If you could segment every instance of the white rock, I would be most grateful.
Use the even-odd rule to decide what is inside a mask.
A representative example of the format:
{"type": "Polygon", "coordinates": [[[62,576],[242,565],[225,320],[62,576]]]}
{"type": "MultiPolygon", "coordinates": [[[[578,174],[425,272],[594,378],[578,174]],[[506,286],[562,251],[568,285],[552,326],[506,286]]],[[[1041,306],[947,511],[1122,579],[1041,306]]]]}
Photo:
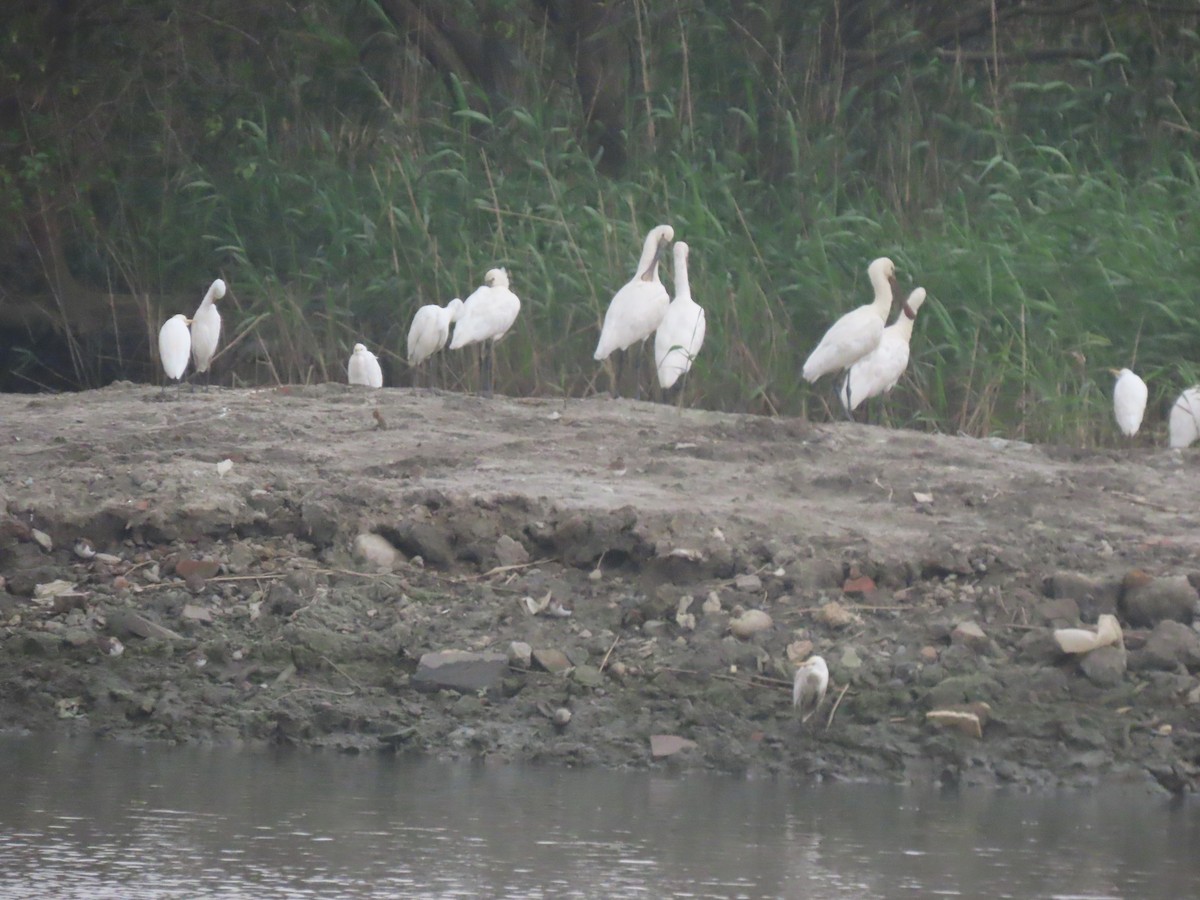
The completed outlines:
{"type": "Polygon", "coordinates": [[[399,558],[399,553],[386,538],[374,533],[362,533],[355,537],[354,550],[356,556],[369,564],[382,569],[393,569],[399,558]]]}
{"type": "Polygon", "coordinates": [[[736,636],[744,639],[769,629],[773,626],[773,621],[770,615],[763,611],[755,609],[751,609],[743,612],[735,618],[731,619],[729,626],[731,632],[736,636]]]}

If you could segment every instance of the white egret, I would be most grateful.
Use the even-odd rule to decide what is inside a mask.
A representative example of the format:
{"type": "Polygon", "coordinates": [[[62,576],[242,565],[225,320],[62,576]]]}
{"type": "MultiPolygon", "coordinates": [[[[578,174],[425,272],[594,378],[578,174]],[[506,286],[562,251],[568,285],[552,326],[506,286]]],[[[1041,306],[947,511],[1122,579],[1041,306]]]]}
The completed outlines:
{"type": "Polygon", "coordinates": [[[383,383],[382,371],[377,357],[361,343],[356,343],[348,364],[348,384],[365,386],[371,388],[381,388],[383,383]]]}
{"type": "Polygon", "coordinates": [[[904,373],[910,358],[910,343],[916,315],[927,296],[926,290],[918,286],[905,300],[895,321],[884,329],[881,339],[877,347],[850,367],[840,392],[842,402],[847,411],[853,411],[865,400],[891,391],[904,373]]]}
{"type": "Polygon", "coordinates": [[[1184,448],[1189,446],[1200,438],[1200,386],[1196,386],[1183,391],[1173,405],[1169,417],[1169,448],[1184,448]]]}
{"type": "Polygon", "coordinates": [[[189,329],[191,322],[184,314],[176,314],[167,320],[160,329],[158,340],[160,359],[163,369],[168,378],[177,380],[181,379],[187,367],[190,354],[192,341],[189,329]]]}
{"type": "MultiPolygon", "coordinates": [[[[674,239],[674,229],[668,225],[659,225],[652,229],[646,237],[634,277],[615,294],[607,310],[594,356],[595,361],[605,360],[616,350],[626,351],[633,344],[643,342],[658,329],[669,307],[670,299],[667,291],[659,279],[658,268],[661,255],[674,239]]],[[[642,352],[637,353],[635,375],[635,397],[640,395],[640,370],[642,352]]],[[[618,393],[618,384],[614,382],[614,396],[618,393]]]]}
{"type": "Polygon", "coordinates": [[[835,372],[848,368],[875,349],[881,339],[896,287],[895,266],[889,258],[878,258],[869,265],[868,273],[874,292],[874,302],[847,312],[830,327],[804,364],[802,374],[805,380],[811,383],[828,373],[835,372]]]}
{"type": "Polygon", "coordinates": [[[461,316],[464,305],[462,299],[454,298],[444,307],[433,304],[421,306],[414,315],[407,338],[407,361],[414,369],[435,353],[443,349],[449,339],[451,326],[461,316]]]}
{"type": "Polygon", "coordinates": [[[1141,425],[1148,397],[1148,390],[1144,381],[1128,368],[1110,370],[1116,377],[1113,395],[1113,405],[1116,420],[1119,428],[1124,435],[1131,437],[1137,433],[1141,425]]]}
{"type": "Polygon", "coordinates": [[[826,661],[820,656],[812,656],[797,667],[794,677],[793,690],[793,706],[800,710],[802,722],[806,722],[817,710],[824,698],[828,685],[829,675],[826,661]]]}
{"type": "Polygon", "coordinates": [[[520,299],[510,290],[508,274],[504,268],[493,268],[486,273],[483,285],[475,290],[466,300],[454,326],[449,349],[457,349],[476,343],[488,342],[488,346],[485,350],[483,385],[483,396],[492,397],[493,389],[495,343],[504,337],[517,318],[520,310],[520,299]]]}
{"type": "Polygon", "coordinates": [[[665,390],[671,388],[679,378],[688,372],[704,341],[706,326],[704,309],[692,300],[687,266],[689,247],[684,241],[678,241],[673,246],[675,295],[655,333],[655,358],[659,384],[665,390]]]}
{"type": "Polygon", "coordinates": [[[213,281],[192,319],[191,340],[191,349],[196,373],[204,373],[208,376],[210,364],[218,346],[221,329],[221,316],[214,302],[226,296],[226,283],[219,278],[213,281]]]}

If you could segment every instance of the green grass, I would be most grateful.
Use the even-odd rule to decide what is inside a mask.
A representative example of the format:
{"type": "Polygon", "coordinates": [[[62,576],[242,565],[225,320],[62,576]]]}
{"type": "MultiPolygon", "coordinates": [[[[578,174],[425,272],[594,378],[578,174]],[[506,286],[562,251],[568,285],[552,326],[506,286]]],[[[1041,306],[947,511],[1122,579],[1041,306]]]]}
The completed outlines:
{"type": "MultiPolygon", "coordinates": [[[[870,401],[887,423],[904,427],[1086,445],[1117,444],[1108,368],[1130,365],[1151,385],[1146,429],[1160,439],[1168,403],[1200,376],[1200,258],[1196,257],[1200,178],[1192,158],[1195,131],[1146,128],[1138,84],[1120,53],[1001,81],[937,58],[916,56],[863,87],[770,62],[771,84],[743,57],[724,51],[731,39],[720,16],[699,12],[678,39],[656,34],[653,93],[630,92],[632,165],[622,178],[603,176],[578,140],[578,110],[554,78],[513,91],[545,102],[500,108],[457,80],[445,91],[437,76],[415,63],[396,64],[403,91],[378,84],[359,67],[353,44],[331,39],[320,21],[300,25],[311,67],[337,76],[259,95],[220,59],[211,100],[168,81],[152,97],[157,132],[140,145],[139,111],[114,101],[111,114],[134,161],[143,152],[148,175],[100,164],[78,192],[103,190],[108,209],[97,270],[150,297],[140,360],[148,373],[156,324],[174,311],[190,312],[218,273],[231,285],[224,306],[229,344],[217,370],[236,383],[340,380],[353,343],[361,340],[382,356],[388,385],[410,383],[402,355],[409,321],[419,305],[468,296],[491,266],[506,266],[523,305],[518,324],[498,349],[497,391],[514,395],[581,396],[609,384],[591,357],[608,299],[631,276],[646,230],[667,221],[689,245],[693,295],[707,309],[707,341],[688,377],[688,402],[719,410],[838,418],[832,378],[810,388],[798,378],[803,359],[838,315],[870,299],[865,267],[879,254],[895,259],[906,291],[920,284],[930,292],[916,325],[909,373],[886,401],[870,401]],[[183,160],[155,171],[166,148],[178,148],[183,160]]],[[[471,353],[453,353],[450,385],[465,390],[478,384],[471,353]]],[[[1171,72],[1182,109],[1198,91],[1194,63],[1171,72]]],[[[50,158],[27,178],[46,179],[66,165],[50,158]]],[[[541,60],[544,49],[529,43],[526,58],[541,60]]]]}

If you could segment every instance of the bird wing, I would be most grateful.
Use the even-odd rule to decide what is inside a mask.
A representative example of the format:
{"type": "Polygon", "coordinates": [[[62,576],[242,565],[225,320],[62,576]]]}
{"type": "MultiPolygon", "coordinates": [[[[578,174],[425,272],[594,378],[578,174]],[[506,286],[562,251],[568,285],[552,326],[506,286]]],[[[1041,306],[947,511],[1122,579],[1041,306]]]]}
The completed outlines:
{"type": "Polygon", "coordinates": [[[704,341],[706,326],[704,310],[688,297],[681,296],[672,301],[655,334],[655,357],[660,385],[665,389],[671,388],[679,378],[689,370],[704,341]]]}
{"type": "Polygon", "coordinates": [[[864,306],[848,312],[832,325],[803,365],[803,377],[811,383],[825,374],[847,368],[874,349],[881,340],[884,328],[883,321],[871,306],[864,306]]]}
{"type": "Polygon", "coordinates": [[[662,322],[670,303],[669,296],[664,286],[656,280],[646,281],[635,279],[621,288],[613,298],[606,313],[594,359],[603,360],[615,350],[623,350],[653,334],[662,322]]]}
{"type": "Polygon", "coordinates": [[[855,409],[866,400],[892,390],[898,382],[908,364],[909,356],[909,343],[886,329],[877,348],[852,365],[840,390],[840,396],[844,406],[847,400],[847,383],[852,402],[851,409],[855,409]]]}

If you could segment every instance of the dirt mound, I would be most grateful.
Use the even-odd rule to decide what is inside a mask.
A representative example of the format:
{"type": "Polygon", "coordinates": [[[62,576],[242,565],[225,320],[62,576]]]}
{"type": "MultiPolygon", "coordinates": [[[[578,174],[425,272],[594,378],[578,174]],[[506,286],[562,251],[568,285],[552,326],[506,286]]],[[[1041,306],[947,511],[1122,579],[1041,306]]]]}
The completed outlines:
{"type": "Polygon", "coordinates": [[[1194,454],[1154,449],[1091,453],[994,441],[689,411],[629,401],[485,400],[441,393],[324,387],[182,393],[120,384],[98,392],[50,397],[0,396],[1,439],[0,602],[0,725],[27,728],[72,727],[132,739],[276,741],[357,749],[394,748],[444,755],[622,765],[652,765],[651,743],[671,764],[828,777],[919,778],[1036,784],[1150,776],[1173,791],[1195,787],[1200,763],[1200,638],[1192,628],[1200,535],[1194,454]],[[791,671],[808,651],[827,658],[832,681],[825,707],[804,726],[791,711],[791,671]],[[1122,617],[1124,643],[1075,659],[1054,644],[1053,627],[1086,625],[1107,611],[1122,617]],[[767,612],[769,627],[743,638],[729,629],[744,609],[767,612]],[[962,731],[926,720],[931,710],[955,711],[962,731]],[[452,668],[459,687],[437,689],[452,668]]]}

